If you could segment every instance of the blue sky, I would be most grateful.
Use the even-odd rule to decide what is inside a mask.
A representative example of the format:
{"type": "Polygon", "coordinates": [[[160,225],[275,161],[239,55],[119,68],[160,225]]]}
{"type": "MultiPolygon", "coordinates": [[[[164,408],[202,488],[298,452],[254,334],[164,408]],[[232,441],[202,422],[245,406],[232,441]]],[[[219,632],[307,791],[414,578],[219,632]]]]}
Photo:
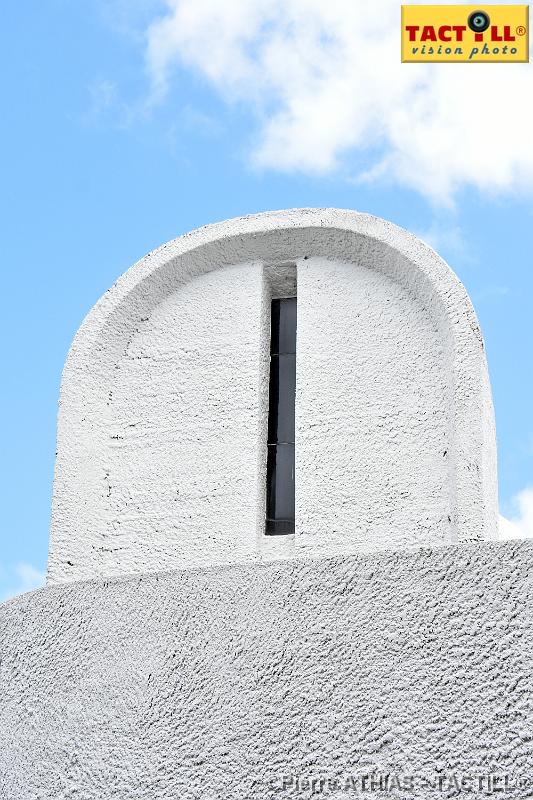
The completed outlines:
{"type": "Polygon", "coordinates": [[[227,2],[212,0],[116,0],[50,1],[5,4],[2,81],[2,270],[4,302],[0,319],[3,364],[0,565],[0,599],[38,584],[46,565],[58,391],[63,362],[77,327],[96,300],[133,262],[158,245],[200,225],[253,211],[302,206],[337,206],[375,213],[418,233],[440,251],[464,283],[474,303],[485,336],[497,418],[501,512],[510,520],[506,535],[533,535],[533,426],[531,408],[533,335],[531,327],[533,228],[533,158],[532,65],[400,66],[397,53],[399,5],[383,0],[381,18],[385,33],[377,42],[371,4],[307,0],[227,2]]]}

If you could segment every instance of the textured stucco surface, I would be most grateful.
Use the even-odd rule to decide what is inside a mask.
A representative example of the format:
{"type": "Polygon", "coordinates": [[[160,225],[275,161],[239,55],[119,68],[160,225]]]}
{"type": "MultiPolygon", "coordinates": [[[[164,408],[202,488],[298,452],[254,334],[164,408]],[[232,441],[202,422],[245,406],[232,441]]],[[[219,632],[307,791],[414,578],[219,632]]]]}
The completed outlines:
{"type": "MultiPolygon", "coordinates": [[[[309,791],[277,790],[268,787],[284,775],[335,777],[371,772],[433,775],[435,771],[532,777],[533,771],[533,542],[480,543],[401,552],[239,565],[52,586],[13,600],[0,608],[0,797],[12,800],[97,800],[104,798],[162,800],[310,797],[309,791]]],[[[429,789],[416,792],[416,798],[452,797],[429,789]]],[[[509,797],[530,798],[531,789],[508,792],[509,797]]]]}
{"type": "Polygon", "coordinates": [[[67,360],[61,392],[48,576],[50,584],[78,579],[204,565],[440,544],[495,537],[497,520],[495,442],[492,404],[482,339],[472,306],[459,280],[433,251],[409,233],[370,215],[326,208],[264,213],[205,227],[159,248],[129,270],[92,310],[78,333],[67,360]],[[284,269],[294,272],[298,297],[296,475],[296,534],[292,537],[264,537],[269,304],[284,269]]]}
{"type": "Polygon", "coordinates": [[[139,564],[167,567],[174,551],[182,551],[191,564],[205,563],[206,552],[223,560],[245,560],[255,554],[258,517],[259,458],[263,412],[259,389],[263,375],[263,339],[261,334],[263,279],[261,267],[249,264],[215,270],[192,279],[158,305],[131,338],[123,357],[118,361],[109,403],[112,414],[107,431],[111,446],[105,449],[107,496],[101,519],[105,532],[101,539],[101,549],[93,551],[102,572],[133,572],[139,564]],[[197,533],[209,531],[208,548],[206,538],[197,533]]]}
{"type": "Polygon", "coordinates": [[[450,435],[452,404],[448,386],[451,376],[439,331],[432,316],[407,289],[378,270],[354,264],[334,262],[323,258],[309,258],[298,268],[297,425],[296,475],[298,534],[298,550],[326,551],[367,550],[443,544],[455,539],[456,524],[453,491],[454,465],[450,435]]]}

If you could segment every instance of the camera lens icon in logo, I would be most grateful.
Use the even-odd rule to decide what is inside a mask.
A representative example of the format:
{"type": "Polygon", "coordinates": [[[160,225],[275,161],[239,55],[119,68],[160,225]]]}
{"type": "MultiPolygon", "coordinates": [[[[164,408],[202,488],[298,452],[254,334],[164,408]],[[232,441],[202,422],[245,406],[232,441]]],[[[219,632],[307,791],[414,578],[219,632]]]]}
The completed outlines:
{"type": "Polygon", "coordinates": [[[471,13],[468,18],[468,26],[473,32],[478,33],[482,33],[487,30],[490,24],[490,18],[486,12],[478,10],[471,13]]]}

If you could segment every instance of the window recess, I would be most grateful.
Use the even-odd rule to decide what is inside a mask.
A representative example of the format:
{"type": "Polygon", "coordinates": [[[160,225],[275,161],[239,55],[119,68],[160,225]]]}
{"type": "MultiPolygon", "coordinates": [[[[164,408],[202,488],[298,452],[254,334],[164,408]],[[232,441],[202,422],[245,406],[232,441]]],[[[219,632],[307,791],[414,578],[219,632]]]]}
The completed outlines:
{"type": "Polygon", "coordinates": [[[295,405],[296,383],[296,339],[297,313],[296,296],[271,300],[271,336],[269,402],[267,452],[267,489],[265,534],[270,535],[294,534],[295,529],[295,405]]]}

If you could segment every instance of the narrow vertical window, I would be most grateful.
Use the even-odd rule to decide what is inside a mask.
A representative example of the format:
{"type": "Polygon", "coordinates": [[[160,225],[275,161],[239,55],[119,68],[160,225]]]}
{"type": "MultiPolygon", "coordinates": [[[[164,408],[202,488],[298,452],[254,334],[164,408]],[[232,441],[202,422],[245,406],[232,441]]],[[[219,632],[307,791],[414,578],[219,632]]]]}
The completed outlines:
{"type": "Polygon", "coordinates": [[[267,471],[266,535],[292,534],[295,529],[295,402],[296,380],[296,332],[297,314],[296,297],[272,300],[271,313],[271,339],[267,471]]]}

